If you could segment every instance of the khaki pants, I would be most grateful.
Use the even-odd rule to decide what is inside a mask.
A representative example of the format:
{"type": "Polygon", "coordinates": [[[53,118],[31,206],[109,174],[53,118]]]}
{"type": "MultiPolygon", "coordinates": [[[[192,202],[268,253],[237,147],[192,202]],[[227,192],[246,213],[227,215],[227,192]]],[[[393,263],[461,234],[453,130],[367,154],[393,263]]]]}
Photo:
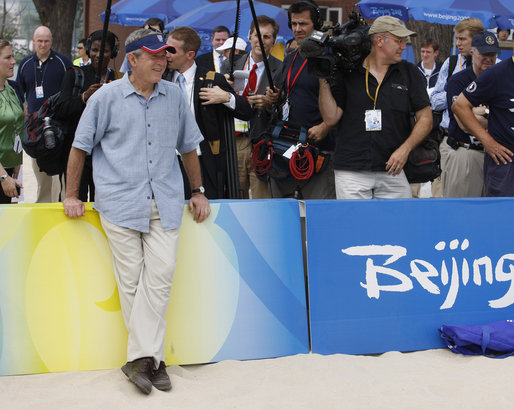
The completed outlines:
{"type": "MultiPolygon", "coordinates": [[[[37,194],[35,202],[38,203],[50,203],[59,201],[59,193],[61,190],[61,185],[58,175],[50,176],[45,173],[40,171],[35,158],[31,158],[33,171],[37,182],[37,194]]],[[[63,182],[63,188],[64,186],[64,178],[62,178],[63,182]]],[[[64,187],[63,192],[64,194],[64,187]]]]}
{"type": "Polygon", "coordinates": [[[167,310],[173,277],[176,264],[179,230],[163,231],[159,213],[153,199],[150,220],[150,233],[143,233],[113,224],[100,214],[101,223],[107,235],[113,257],[113,262],[123,316],[128,332],[127,361],[131,361],[144,357],[153,357],[156,369],[161,361],[165,361],[165,334],[166,328],[165,315],[167,310]]]}
{"type": "Polygon", "coordinates": [[[386,172],[356,171],[335,170],[335,182],[337,199],[363,199],[386,198],[412,198],[412,192],[403,169],[397,176],[390,175],[386,172]]]}
{"type": "Polygon", "coordinates": [[[240,135],[236,136],[236,145],[238,161],[238,170],[239,174],[240,188],[243,193],[243,198],[246,199],[250,198],[255,199],[263,199],[271,197],[269,189],[268,183],[259,179],[255,173],[251,163],[252,145],[249,138],[245,133],[240,135]]]}
{"type": "Polygon", "coordinates": [[[445,137],[440,145],[442,174],[441,176],[443,197],[485,197],[484,174],[483,168],[484,160],[484,152],[460,147],[456,151],[447,144],[447,138],[445,137]]]}

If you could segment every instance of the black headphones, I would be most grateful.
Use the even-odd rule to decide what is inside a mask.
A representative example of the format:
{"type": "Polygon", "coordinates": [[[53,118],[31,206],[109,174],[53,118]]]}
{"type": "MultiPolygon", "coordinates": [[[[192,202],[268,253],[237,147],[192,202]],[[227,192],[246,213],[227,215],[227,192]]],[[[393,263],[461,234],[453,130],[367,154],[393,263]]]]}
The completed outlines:
{"type": "MultiPolygon", "coordinates": [[[[313,21],[315,31],[316,30],[320,30],[323,25],[323,20],[320,13],[320,10],[317,4],[312,0],[301,0],[296,3],[292,5],[296,4],[303,3],[309,7],[311,11],[311,18],[313,21]]],[[[290,7],[288,10],[288,26],[291,30],[292,28],[291,17],[290,7]]]]}
{"type": "MultiPolygon", "coordinates": [[[[114,46],[111,51],[110,58],[111,59],[112,59],[116,58],[119,52],[120,44],[119,38],[113,33],[109,31],[108,33],[111,33],[114,38],[114,46]]],[[[102,30],[97,30],[89,35],[86,40],[85,47],[85,51],[88,57],[90,57],[90,52],[93,40],[92,41],[93,34],[94,36],[97,32],[98,33],[102,34],[102,30]]]]}

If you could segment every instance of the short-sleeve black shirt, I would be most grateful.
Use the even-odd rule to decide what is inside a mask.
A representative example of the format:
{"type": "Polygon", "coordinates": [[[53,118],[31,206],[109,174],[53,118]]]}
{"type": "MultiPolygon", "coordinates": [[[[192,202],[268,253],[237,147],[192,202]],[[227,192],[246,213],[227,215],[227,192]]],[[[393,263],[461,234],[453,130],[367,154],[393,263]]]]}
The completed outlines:
{"type": "MultiPolygon", "coordinates": [[[[429,99],[422,74],[414,64],[402,61],[389,67],[380,87],[375,108],[382,110],[382,131],[366,131],[365,122],[365,111],[374,109],[373,101],[366,92],[365,75],[366,69],[361,67],[341,75],[332,86],[332,92],[337,104],[343,111],[343,115],[338,125],[336,137],[336,148],[334,162],[334,169],[341,170],[370,171],[385,171],[385,165],[390,156],[409,136],[411,131],[410,112],[420,110],[430,105],[429,99]],[[404,65],[405,69],[400,69],[400,64],[404,65]]],[[[379,83],[370,72],[369,77],[369,94],[374,97],[379,83]]]]}

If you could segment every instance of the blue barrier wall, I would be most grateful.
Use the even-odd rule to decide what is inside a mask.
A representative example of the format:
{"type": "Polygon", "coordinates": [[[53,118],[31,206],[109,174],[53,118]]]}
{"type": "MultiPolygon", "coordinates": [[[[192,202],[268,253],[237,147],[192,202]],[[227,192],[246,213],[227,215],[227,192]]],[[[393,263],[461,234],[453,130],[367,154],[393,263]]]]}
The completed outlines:
{"type": "Polygon", "coordinates": [[[514,242],[512,238],[514,203],[512,199],[427,199],[423,200],[323,201],[306,201],[311,336],[312,352],[325,354],[340,353],[358,354],[383,352],[393,350],[407,351],[444,347],[437,330],[442,324],[463,323],[479,324],[514,317],[514,242]]]}

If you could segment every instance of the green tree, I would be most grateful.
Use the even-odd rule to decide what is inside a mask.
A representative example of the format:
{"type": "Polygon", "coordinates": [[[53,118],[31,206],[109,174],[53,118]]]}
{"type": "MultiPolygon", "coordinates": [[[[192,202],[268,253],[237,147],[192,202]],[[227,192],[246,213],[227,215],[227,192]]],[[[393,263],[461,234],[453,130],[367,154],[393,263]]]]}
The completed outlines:
{"type": "Polygon", "coordinates": [[[408,28],[418,33],[416,37],[411,37],[412,45],[415,55],[415,62],[420,61],[420,47],[421,43],[424,39],[431,38],[439,43],[439,49],[440,51],[438,59],[441,63],[451,54],[451,49],[453,42],[453,30],[454,26],[430,23],[423,21],[417,21],[410,19],[406,24],[408,28]]]}
{"type": "Polygon", "coordinates": [[[69,56],[71,55],[72,43],[75,20],[77,12],[77,7],[79,0],[32,0],[40,17],[41,24],[49,27],[53,35],[53,44],[52,48],[57,51],[69,56]]]}
{"type": "Polygon", "coordinates": [[[12,40],[17,34],[17,28],[11,24],[13,20],[20,16],[14,15],[12,3],[9,7],[6,0],[2,0],[1,6],[2,8],[1,14],[0,29],[0,38],[8,40],[12,40]]]}

